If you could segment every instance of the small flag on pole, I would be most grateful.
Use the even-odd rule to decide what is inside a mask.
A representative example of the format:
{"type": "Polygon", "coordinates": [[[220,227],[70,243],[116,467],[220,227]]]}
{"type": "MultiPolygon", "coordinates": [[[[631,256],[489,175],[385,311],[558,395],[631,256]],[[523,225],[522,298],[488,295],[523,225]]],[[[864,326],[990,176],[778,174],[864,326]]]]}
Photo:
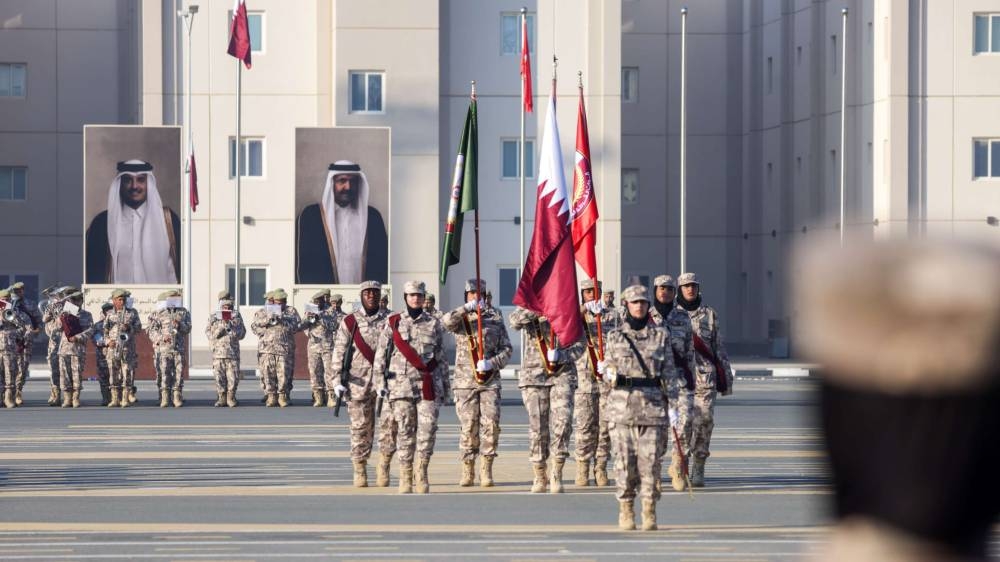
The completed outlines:
{"type": "Polygon", "coordinates": [[[249,25],[246,7],[244,0],[235,0],[231,25],[230,39],[228,49],[228,54],[238,59],[242,60],[247,69],[251,69],[251,45],[249,33],[249,25]]]}
{"type": "Polygon", "coordinates": [[[189,198],[192,212],[196,211],[199,203],[199,200],[197,184],[197,175],[194,150],[193,151],[193,146],[189,158],[189,198]]]}
{"type": "Polygon", "coordinates": [[[522,35],[521,66],[520,71],[523,81],[523,89],[522,93],[525,112],[529,113],[533,111],[532,87],[530,54],[529,50],[527,20],[527,14],[522,14],[522,35]]]}
{"type": "Polygon", "coordinates": [[[478,205],[478,176],[477,172],[478,160],[477,150],[478,140],[477,113],[477,103],[474,96],[469,106],[456,160],[452,185],[450,203],[445,230],[445,236],[441,259],[440,282],[445,284],[449,266],[459,263],[462,228],[465,213],[476,210],[478,205]]]}

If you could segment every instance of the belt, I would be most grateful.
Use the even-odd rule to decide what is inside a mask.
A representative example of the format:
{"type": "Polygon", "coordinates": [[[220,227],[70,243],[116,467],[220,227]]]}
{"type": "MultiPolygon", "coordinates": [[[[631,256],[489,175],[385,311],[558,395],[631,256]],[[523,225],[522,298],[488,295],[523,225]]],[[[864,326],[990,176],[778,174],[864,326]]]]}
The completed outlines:
{"type": "Polygon", "coordinates": [[[619,377],[615,383],[615,388],[660,388],[660,380],[658,379],[642,377],[619,377]]]}
{"type": "Polygon", "coordinates": [[[395,373],[390,372],[385,375],[385,380],[392,380],[396,378],[396,373],[395,373]]]}

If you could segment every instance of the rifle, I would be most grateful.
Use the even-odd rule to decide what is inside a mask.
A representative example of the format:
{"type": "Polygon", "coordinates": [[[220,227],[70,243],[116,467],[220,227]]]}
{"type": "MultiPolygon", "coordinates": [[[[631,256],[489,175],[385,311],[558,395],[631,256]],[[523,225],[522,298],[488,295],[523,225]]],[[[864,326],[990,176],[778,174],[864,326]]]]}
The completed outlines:
{"type": "MultiPolygon", "coordinates": [[[[385,364],[385,368],[382,373],[383,381],[383,388],[388,392],[388,379],[387,375],[391,360],[392,354],[394,350],[394,342],[393,338],[389,338],[386,354],[385,364]]],[[[384,398],[380,393],[376,402],[376,420],[380,418],[382,409],[383,408],[384,398]]]]}
{"type": "MultiPolygon", "coordinates": [[[[350,335],[348,346],[346,350],[340,374],[340,384],[346,388],[349,382],[350,372],[353,360],[354,346],[354,339],[359,325],[355,324],[350,335]]],[[[334,416],[339,418],[339,413],[342,406],[344,393],[342,393],[336,398],[334,410],[334,416]]]]}

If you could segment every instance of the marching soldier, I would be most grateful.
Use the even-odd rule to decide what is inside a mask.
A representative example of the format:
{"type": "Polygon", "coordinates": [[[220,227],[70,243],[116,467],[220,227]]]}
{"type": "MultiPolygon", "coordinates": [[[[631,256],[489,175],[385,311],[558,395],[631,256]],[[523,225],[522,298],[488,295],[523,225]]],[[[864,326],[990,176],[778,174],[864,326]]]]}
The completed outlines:
{"type": "Polygon", "coordinates": [[[550,483],[546,462],[552,456],[551,493],[563,493],[562,474],[572,430],[573,397],[577,384],[577,375],[574,364],[576,348],[559,349],[559,344],[546,318],[528,310],[518,307],[511,313],[510,322],[512,328],[525,331],[525,348],[522,352],[522,367],[518,375],[518,383],[529,418],[529,460],[533,464],[534,476],[531,493],[548,492],[550,483]]]}
{"type": "Polygon", "coordinates": [[[686,438],[691,432],[690,414],[695,386],[694,377],[696,370],[694,359],[693,334],[690,318],[685,310],[675,303],[676,291],[676,283],[671,275],[659,275],[654,280],[654,299],[650,308],[650,317],[654,325],[668,330],[670,345],[679,379],[685,388],[678,391],[677,401],[668,404],[677,422],[676,426],[672,423],[665,436],[668,442],[672,436],[676,444],[672,447],[665,442],[665,453],[668,448],[672,456],[668,470],[673,488],[677,491],[683,491],[687,485],[684,476],[684,466],[689,444],[686,438]]]}
{"type": "Polygon", "coordinates": [[[703,305],[697,276],[691,272],[679,275],[680,293],[677,297],[677,302],[688,314],[691,321],[696,370],[689,434],[685,436],[693,457],[690,470],[691,486],[704,487],[704,465],[710,453],[709,447],[714,424],[714,405],[718,394],[727,395],[732,393],[733,374],[723,342],[718,315],[714,308],[703,305]]]}
{"type": "Polygon", "coordinates": [[[578,375],[578,386],[574,395],[574,414],[575,454],[577,465],[575,485],[588,486],[592,466],[595,484],[599,486],[608,486],[607,465],[610,454],[610,439],[605,412],[609,387],[601,382],[601,376],[596,372],[597,363],[603,355],[597,328],[597,316],[601,315],[601,331],[606,334],[617,327],[618,318],[614,311],[606,310],[599,299],[599,285],[596,289],[592,279],[585,279],[579,283],[582,303],[581,310],[584,336],[583,340],[584,350],[575,361],[578,375]]]}
{"type": "Polygon", "coordinates": [[[294,352],[294,335],[301,324],[301,319],[296,309],[287,305],[287,293],[282,289],[276,289],[270,294],[274,304],[266,306],[256,315],[251,328],[258,338],[258,349],[262,368],[261,374],[264,379],[267,407],[285,407],[289,405],[288,396],[289,380],[293,373],[288,369],[292,364],[288,355],[294,352]]]}
{"type": "MultiPolygon", "coordinates": [[[[87,341],[91,338],[93,327],[93,319],[91,313],[82,309],[84,296],[82,292],[77,291],[69,295],[68,302],[76,309],[75,313],[70,312],[65,305],[60,316],[60,324],[63,331],[58,350],[61,379],[60,384],[63,398],[62,407],[79,407],[82,388],[82,377],[85,365],[87,341]]],[[[138,315],[135,319],[138,324],[138,315]]]]}
{"type": "Polygon", "coordinates": [[[479,297],[480,289],[485,289],[485,282],[471,278],[465,285],[465,303],[442,316],[443,327],[454,335],[456,347],[455,371],[453,384],[456,410],[461,426],[459,449],[463,464],[460,486],[472,486],[474,482],[476,456],[481,453],[480,485],[487,488],[494,485],[492,466],[496,456],[500,431],[501,381],[500,372],[506,365],[512,352],[511,342],[501,317],[491,311],[479,297]],[[477,323],[477,306],[482,309],[483,348],[479,344],[477,323]]]}
{"type": "Polygon", "coordinates": [[[622,292],[627,304],[627,315],[619,328],[607,334],[605,360],[599,363],[598,370],[612,386],[608,400],[608,418],[612,442],[616,455],[616,496],[620,504],[619,527],[623,530],[635,530],[633,503],[637,495],[642,499],[642,530],[657,529],[655,505],[660,496],[661,460],[665,439],[663,435],[669,423],[668,403],[678,392],[677,371],[673,362],[673,354],[664,352],[669,344],[667,331],[648,322],[649,299],[646,287],[634,284],[622,292]]]}
{"type": "Polygon", "coordinates": [[[424,309],[432,316],[441,321],[443,314],[440,310],[436,308],[436,299],[434,294],[428,293],[425,299],[424,309]]]}
{"type": "Polygon", "coordinates": [[[388,409],[383,412],[380,421],[380,453],[391,458],[397,445],[400,452],[400,476],[399,493],[411,493],[414,489],[414,454],[417,461],[415,489],[417,493],[429,493],[428,466],[435,442],[439,409],[447,397],[448,387],[448,369],[443,359],[443,328],[440,321],[423,311],[425,291],[424,282],[409,281],[404,284],[404,300],[406,312],[391,315],[382,330],[373,370],[384,375],[376,376],[375,385],[378,392],[387,391],[388,409]]]}
{"type": "Polygon", "coordinates": [[[6,289],[0,291],[0,347],[0,382],[4,387],[3,403],[6,408],[13,408],[17,406],[15,396],[21,351],[19,343],[31,329],[31,318],[17,307],[11,300],[11,292],[6,289]]]}
{"type": "MultiPolygon", "coordinates": [[[[264,375],[265,370],[260,343],[258,340],[257,367],[258,377],[261,393],[260,404],[266,404],[267,399],[266,378],[264,375]]],[[[253,327],[253,323],[261,319],[266,323],[268,316],[267,308],[261,307],[255,314],[251,324],[251,331],[256,332],[253,327]]],[[[274,303],[272,296],[274,291],[268,291],[262,297],[266,305],[273,305],[274,303]]],[[[229,291],[224,291],[226,297],[223,297],[221,292],[219,298],[229,298],[229,291]]]]}
{"type": "Polygon", "coordinates": [[[186,338],[192,329],[190,312],[183,307],[181,291],[171,289],[166,295],[166,307],[152,314],[150,326],[156,334],[155,345],[157,360],[161,377],[160,389],[161,393],[160,407],[164,408],[172,403],[174,407],[183,407],[183,372],[185,360],[186,338]]]}
{"type": "Polygon", "coordinates": [[[128,407],[136,401],[134,391],[134,376],[138,358],[135,349],[136,337],[142,328],[138,312],[126,304],[131,292],[123,289],[115,289],[111,297],[113,307],[104,318],[104,337],[106,341],[105,352],[110,369],[111,401],[107,407],[128,407]]]}
{"type": "Polygon", "coordinates": [[[15,405],[20,406],[23,402],[22,394],[24,385],[29,375],[28,371],[32,355],[34,340],[43,324],[42,316],[35,302],[24,298],[24,282],[16,282],[9,288],[11,301],[15,308],[22,312],[30,318],[30,326],[23,335],[18,347],[20,352],[17,367],[17,377],[15,399],[15,405]]]}
{"type": "Polygon", "coordinates": [[[104,322],[106,316],[113,307],[112,303],[104,303],[101,307],[101,311],[97,322],[95,322],[92,338],[95,348],[95,357],[97,369],[97,375],[102,398],[101,406],[107,406],[110,402],[110,372],[106,354],[106,349],[107,341],[104,335],[104,322]]]}
{"type": "MultiPolygon", "coordinates": [[[[218,397],[214,407],[227,406],[231,408],[237,407],[236,393],[240,378],[240,341],[247,335],[243,320],[238,310],[234,310],[234,302],[229,298],[221,298],[218,302],[219,310],[209,317],[205,332],[211,346],[213,361],[213,373],[216,383],[218,397]]],[[[228,291],[219,294],[228,297],[228,291]]]]}
{"type": "Polygon", "coordinates": [[[146,325],[147,335],[150,341],[153,355],[152,362],[155,374],[155,383],[158,393],[157,404],[163,404],[163,392],[162,387],[163,375],[159,358],[159,338],[160,340],[159,325],[154,321],[158,313],[166,308],[166,299],[169,298],[170,291],[163,291],[157,297],[156,309],[148,315],[146,325]]]}
{"type": "MultiPolygon", "coordinates": [[[[339,325],[335,339],[332,361],[335,370],[329,374],[335,378],[327,383],[330,389],[329,404],[335,406],[338,399],[347,400],[351,437],[351,456],[354,472],[353,484],[357,487],[368,487],[367,462],[371,454],[374,439],[376,394],[374,389],[372,368],[375,361],[375,349],[378,345],[379,336],[387,320],[387,314],[379,308],[381,283],[369,280],[361,284],[360,296],[361,310],[345,316],[339,325]]],[[[390,457],[385,455],[385,449],[377,470],[377,486],[388,486],[390,457]]]]}
{"type": "MultiPolygon", "coordinates": [[[[330,289],[322,289],[314,294],[311,301],[314,311],[307,307],[305,317],[302,323],[302,328],[305,332],[308,339],[307,348],[307,362],[313,399],[313,407],[323,407],[327,402],[327,380],[332,380],[334,371],[332,360],[333,342],[336,332],[336,318],[329,307],[330,289]]],[[[332,385],[328,390],[332,392],[332,385]]]]}
{"type": "Polygon", "coordinates": [[[49,406],[59,406],[61,402],[60,389],[60,368],[58,356],[59,343],[62,336],[62,328],[60,318],[64,302],[67,296],[77,290],[72,287],[61,287],[51,291],[43,315],[44,330],[48,339],[48,346],[46,358],[50,368],[50,396],[47,402],[49,406]]]}

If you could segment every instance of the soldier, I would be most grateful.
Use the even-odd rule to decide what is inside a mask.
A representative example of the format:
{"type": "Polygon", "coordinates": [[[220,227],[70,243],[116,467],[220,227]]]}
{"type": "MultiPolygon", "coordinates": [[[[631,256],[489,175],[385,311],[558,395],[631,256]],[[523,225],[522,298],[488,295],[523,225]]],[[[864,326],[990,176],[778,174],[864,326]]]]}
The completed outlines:
{"type": "Polygon", "coordinates": [[[493,307],[493,295],[491,290],[487,289],[484,293],[484,298],[486,306],[502,320],[503,320],[503,316],[502,312],[499,307],[493,307]]]}
{"type": "MultiPolygon", "coordinates": [[[[258,341],[257,365],[258,379],[262,397],[260,401],[261,404],[266,404],[267,399],[266,382],[266,378],[263,373],[265,372],[263,357],[260,350],[260,342],[258,341]]],[[[255,312],[253,320],[251,324],[251,329],[253,332],[253,323],[260,319],[266,322],[268,317],[267,309],[262,308],[255,312]]],[[[274,303],[272,296],[274,291],[268,291],[262,297],[266,305],[273,305],[274,303]]],[[[226,295],[229,295],[229,291],[225,291],[226,295]]]]}
{"type": "Polygon", "coordinates": [[[21,355],[21,351],[19,343],[31,329],[31,318],[17,307],[11,300],[11,292],[5,289],[0,291],[0,347],[0,382],[4,387],[3,403],[5,407],[10,408],[16,407],[15,395],[19,370],[18,365],[21,355]]]}
{"type": "Polygon", "coordinates": [[[615,290],[607,290],[603,292],[603,303],[606,309],[611,310],[615,310],[615,290]]]}
{"type": "Polygon", "coordinates": [[[546,492],[550,485],[546,461],[552,456],[551,493],[563,493],[562,474],[565,460],[568,456],[568,445],[572,429],[573,397],[577,384],[577,376],[574,363],[578,348],[561,349],[547,319],[525,309],[518,307],[511,313],[510,326],[525,333],[522,367],[518,374],[518,383],[529,418],[529,460],[533,464],[534,476],[531,492],[538,493],[546,492]]]}
{"type": "Polygon", "coordinates": [[[608,334],[605,360],[598,364],[598,371],[612,386],[608,401],[608,417],[612,443],[616,453],[616,496],[620,504],[619,529],[635,530],[633,503],[637,494],[642,498],[642,530],[657,530],[655,505],[660,496],[661,460],[665,440],[662,435],[669,423],[668,401],[678,393],[677,371],[671,354],[663,352],[669,344],[667,331],[648,323],[649,298],[646,287],[634,284],[622,292],[627,304],[627,315],[619,328],[608,334]]]}
{"type": "Polygon", "coordinates": [[[172,289],[166,293],[166,307],[152,314],[150,326],[156,334],[155,345],[157,360],[162,379],[160,384],[161,394],[160,407],[165,408],[172,403],[174,407],[183,407],[183,374],[186,352],[186,339],[192,328],[190,312],[183,307],[181,291],[172,289]]]}
{"type": "Polygon", "coordinates": [[[668,441],[674,436],[675,445],[671,448],[669,442],[665,442],[664,451],[670,450],[671,462],[668,469],[673,488],[677,491],[683,491],[686,487],[683,466],[685,462],[689,444],[686,438],[691,432],[690,414],[695,386],[694,375],[696,368],[694,357],[693,336],[691,321],[686,311],[675,303],[676,291],[676,283],[671,275],[659,275],[654,280],[654,298],[650,312],[650,317],[654,325],[667,329],[674,362],[677,367],[679,380],[683,386],[678,393],[677,400],[669,404],[678,425],[671,424],[665,436],[668,441]]]}
{"type": "Polygon", "coordinates": [[[480,484],[483,488],[494,486],[492,467],[496,456],[500,429],[501,383],[500,371],[506,366],[512,352],[510,339],[501,317],[488,308],[479,298],[480,289],[485,289],[485,282],[471,278],[465,285],[465,304],[443,315],[441,320],[445,329],[454,334],[456,349],[454,384],[455,406],[461,429],[459,448],[463,465],[460,486],[472,486],[474,482],[476,456],[481,453],[480,484]],[[478,333],[477,307],[482,309],[482,324],[483,346],[479,345],[478,333]]]}
{"type": "Polygon", "coordinates": [[[136,337],[142,328],[138,312],[127,304],[131,293],[123,289],[115,289],[111,296],[113,307],[104,318],[104,337],[106,341],[106,355],[110,368],[111,400],[107,407],[127,407],[135,402],[134,387],[134,375],[137,364],[136,337]]]}
{"type": "Polygon", "coordinates": [[[23,335],[18,345],[19,349],[19,354],[17,366],[17,374],[15,404],[19,407],[23,402],[22,394],[24,385],[29,375],[28,371],[30,364],[35,336],[39,333],[43,323],[41,314],[35,302],[24,298],[24,282],[16,282],[10,288],[11,304],[30,318],[30,327],[23,335]]]}
{"type": "Polygon", "coordinates": [[[440,310],[436,308],[436,299],[434,294],[429,293],[426,295],[424,309],[432,316],[441,321],[443,314],[440,310]]]}
{"type": "Polygon", "coordinates": [[[77,291],[69,295],[68,301],[76,310],[75,315],[68,311],[65,305],[60,322],[63,332],[58,352],[59,358],[61,379],[62,407],[79,407],[82,388],[82,377],[85,365],[87,341],[91,338],[93,326],[93,317],[88,311],[82,309],[84,297],[82,292],[77,291]]]}
{"type": "Polygon", "coordinates": [[[389,407],[383,412],[380,421],[380,451],[384,459],[391,458],[397,446],[400,452],[400,476],[399,493],[410,493],[414,491],[414,473],[413,464],[415,452],[417,457],[416,482],[416,493],[429,493],[428,466],[435,442],[439,409],[447,397],[448,387],[448,368],[443,359],[443,328],[440,321],[423,311],[425,291],[424,282],[409,281],[404,284],[404,301],[406,312],[390,316],[381,332],[373,369],[376,374],[375,386],[378,393],[383,393],[389,407]]]}
{"type": "Polygon", "coordinates": [[[287,305],[287,293],[282,289],[277,289],[269,294],[274,303],[267,305],[256,315],[251,328],[258,338],[258,349],[261,365],[261,375],[264,379],[267,407],[279,406],[283,408],[289,405],[288,392],[289,385],[288,380],[291,376],[289,354],[294,352],[293,342],[295,333],[301,324],[301,319],[295,308],[287,305]]]}
{"type": "Polygon", "coordinates": [[[47,402],[49,406],[57,406],[61,404],[60,387],[60,369],[58,355],[59,344],[63,333],[60,318],[64,301],[69,294],[76,292],[76,288],[65,286],[49,292],[50,299],[47,304],[43,316],[44,329],[48,340],[47,359],[50,369],[50,396],[47,402]]]}
{"type": "MultiPolygon", "coordinates": [[[[237,407],[236,393],[240,377],[240,341],[247,335],[243,320],[238,310],[234,310],[234,301],[228,298],[221,298],[218,302],[218,311],[209,317],[205,332],[211,347],[213,360],[213,373],[216,383],[218,397],[214,407],[227,406],[233,408],[237,407]]],[[[227,296],[229,291],[225,291],[219,296],[227,296]]]]}
{"type": "Polygon", "coordinates": [[[576,360],[576,370],[578,374],[578,386],[574,395],[574,413],[575,455],[577,463],[577,470],[575,484],[579,486],[588,486],[592,466],[595,484],[599,486],[608,486],[607,464],[610,453],[610,438],[605,411],[609,386],[601,383],[601,379],[596,370],[597,363],[603,356],[603,350],[600,345],[605,334],[616,328],[619,320],[614,310],[606,310],[598,298],[600,290],[591,278],[580,281],[581,309],[584,336],[582,341],[585,350],[576,360]],[[598,335],[597,322],[600,314],[602,335],[598,335]]]}
{"type": "Polygon", "coordinates": [[[382,295],[380,302],[380,310],[391,313],[391,311],[389,308],[389,297],[388,292],[382,295]]]}
{"type": "MultiPolygon", "coordinates": [[[[374,391],[372,366],[375,360],[375,349],[378,345],[379,336],[386,322],[387,314],[379,308],[381,284],[377,281],[368,280],[361,284],[360,296],[361,310],[345,316],[338,326],[333,350],[332,363],[334,369],[330,374],[333,379],[327,381],[328,388],[332,388],[328,403],[335,406],[337,398],[347,399],[351,438],[351,456],[354,472],[353,484],[357,487],[368,487],[367,462],[371,454],[374,437],[376,396],[374,391]]],[[[383,456],[377,471],[377,486],[389,486],[389,464],[391,457],[383,456]]]]}
{"type": "Polygon", "coordinates": [[[691,486],[704,487],[704,465],[710,453],[709,447],[714,424],[714,408],[717,392],[727,395],[732,393],[733,374],[723,341],[717,312],[713,308],[703,305],[697,276],[693,273],[682,273],[679,277],[680,293],[677,297],[677,302],[688,314],[692,323],[696,370],[694,393],[690,417],[690,433],[684,437],[690,448],[692,459],[690,470],[691,486]]]}
{"type": "Polygon", "coordinates": [[[109,311],[113,309],[113,305],[107,302],[101,305],[101,312],[98,319],[95,323],[92,338],[95,348],[95,355],[97,370],[97,375],[102,397],[102,406],[107,406],[110,402],[110,372],[106,354],[106,347],[107,341],[104,335],[104,320],[109,311]]]}
{"type": "Polygon", "coordinates": [[[313,295],[311,301],[311,307],[307,305],[306,314],[301,327],[306,333],[308,339],[307,348],[307,361],[313,398],[313,407],[323,407],[327,402],[327,391],[332,392],[333,386],[327,387],[326,381],[333,379],[334,370],[332,361],[333,341],[336,334],[336,319],[329,305],[330,289],[322,289],[313,295]]]}
{"type": "Polygon", "coordinates": [[[169,297],[170,291],[165,291],[158,294],[155,310],[149,314],[147,318],[146,327],[147,335],[150,341],[153,355],[152,362],[155,374],[155,385],[158,391],[158,396],[157,403],[163,403],[163,394],[162,387],[163,375],[159,358],[159,338],[160,340],[159,326],[155,321],[157,314],[166,308],[166,299],[169,297]]]}

